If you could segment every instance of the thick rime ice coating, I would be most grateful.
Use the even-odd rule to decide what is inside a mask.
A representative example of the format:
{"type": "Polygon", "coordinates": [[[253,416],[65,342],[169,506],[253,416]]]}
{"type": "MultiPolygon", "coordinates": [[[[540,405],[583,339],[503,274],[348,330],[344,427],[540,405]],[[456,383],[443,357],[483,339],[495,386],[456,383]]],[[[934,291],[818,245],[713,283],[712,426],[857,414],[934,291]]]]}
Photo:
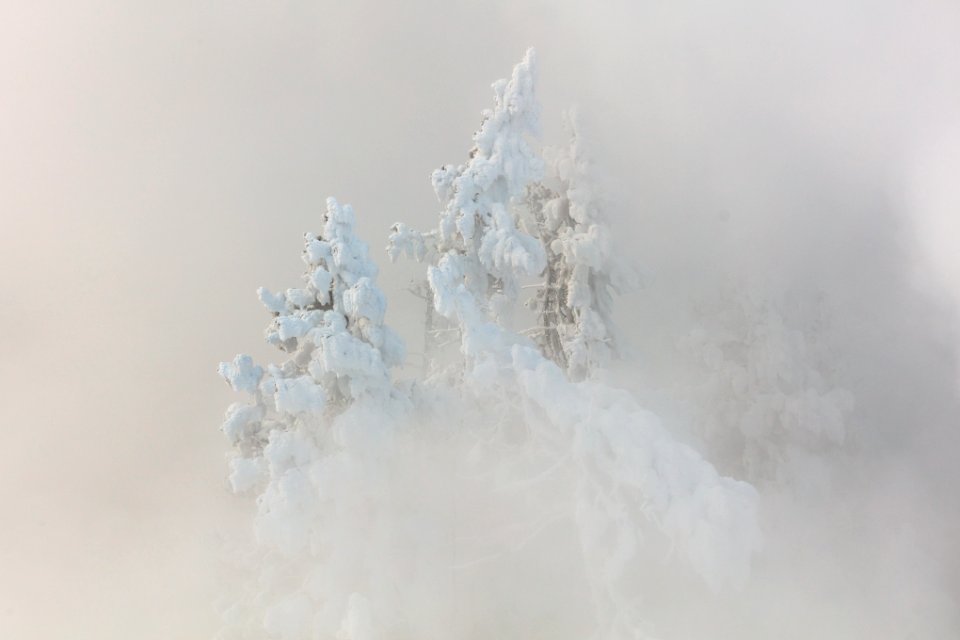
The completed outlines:
{"type": "Polygon", "coordinates": [[[234,445],[247,434],[248,428],[254,425],[258,425],[263,418],[265,412],[262,406],[234,403],[228,408],[223,426],[223,431],[232,445],[234,445]]]}
{"type": "Polygon", "coordinates": [[[276,382],[275,404],[277,412],[292,414],[311,413],[320,414],[324,410],[326,397],[323,391],[310,376],[300,376],[296,378],[288,378],[278,377],[280,370],[274,369],[272,373],[276,382]]]}
{"type": "Polygon", "coordinates": [[[232,363],[221,363],[219,367],[219,372],[227,381],[234,390],[249,393],[254,393],[263,375],[263,369],[253,363],[252,357],[241,354],[235,357],[232,363]]]}
{"type": "Polygon", "coordinates": [[[428,244],[422,233],[416,231],[403,223],[395,223],[392,228],[392,232],[389,236],[387,251],[391,262],[395,262],[401,255],[407,258],[422,261],[426,258],[428,250],[428,244]]]}
{"type": "MultiPolygon", "coordinates": [[[[268,342],[293,355],[280,366],[272,365],[265,371],[246,355],[238,355],[231,363],[221,363],[219,371],[234,389],[252,396],[252,404],[233,404],[228,410],[222,429],[241,456],[256,458],[275,432],[300,427],[304,422],[343,408],[348,400],[370,394],[379,396],[390,393],[388,368],[403,361],[403,345],[398,336],[383,324],[386,302],[375,281],[377,270],[368,257],[366,245],[354,235],[354,216],[349,206],[341,207],[333,198],[328,200],[323,236],[307,234],[304,258],[308,265],[304,287],[287,289],[284,294],[273,294],[261,287],[257,296],[275,317],[267,331],[268,342]]],[[[257,465],[248,461],[234,463],[230,482],[240,491],[252,488],[250,477],[257,465]]]]}
{"type": "Polygon", "coordinates": [[[250,404],[231,404],[222,429],[237,452],[229,464],[232,490],[257,494],[253,577],[225,616],[224,638],[353,640],[545,637],[561,640],[645,638],[643,565],[657,555],[647,544],[668,547],[713,590],[743,585],[760,539],[753,486],[722,476],[693,449],[673,439],[658,419],[627,394],[579,374],[604,362],[599,346],[611,349],[610,287],[621,285],[627,271],[617,266],[595,200],[575,181],[577,152],[561,153],[556,165],[564,190],[540,201],[551,233],[535,237],[519,230],[516,205],[543,175],[543,164],[524,138],[539,129],[532,49],[507,81],[494,83],[495,108],[486,112],[468,164],[435,171],[432,182],[444,207],[438,229],[423,235],[398,222],[392,229],[388,255],[428,260],[426,298],[459,341],[460,357],[453,374],[395,386],[388,369],[404,360],[402,342],[383,322],[387,305],[365,245],[355,237],[353,211],[330,198],[322,234],[306,236],[304,286],[277,295],[261,289],[258,295],[273,317],[266,340],[290,356],[281,364],[261,368],[242,355],[219,369],[233,388],[252,397],[250,404]],[[548,241],[569,293],[556,313],[570,313],[561,335],[573,366],[561,367],[529,338],[497,322],[518,292],[518,279],[545,271],[548,241]]]}

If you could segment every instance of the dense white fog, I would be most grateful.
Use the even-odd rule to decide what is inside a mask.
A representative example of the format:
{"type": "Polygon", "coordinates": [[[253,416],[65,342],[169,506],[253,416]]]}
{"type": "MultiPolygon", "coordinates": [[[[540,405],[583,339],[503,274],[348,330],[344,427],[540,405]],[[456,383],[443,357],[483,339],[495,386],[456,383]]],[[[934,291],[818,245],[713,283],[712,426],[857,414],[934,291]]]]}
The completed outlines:
{"type": "Polygon", "coordinates": [[[351,204],[387,301],[386,321],[407,344],[406,360],[392,371],[398,382],[420,377],[424,304],[406,289],[426,268],[409,259],[391,263],[383,249],[394,221],[432,229],[441,213],[429,175],[442,165],[465,163],[481,110],[493,107],[491,86],[536,46],[543,136],[532,146],[566,144],[561,113],[574,104],[620,258],[638,270],[640,286],[614,303],[627,357],[586,386],[531,376],[538,360],[514,355],[506,379],[473,375],[469,410],[436,392],[434,414],[412,413],[417,436],[383,440],[360,411],[338,445],[390,463],[372,476],[342,472],[339,496],[367,499],[368,514],[342,513],[327,530],[342,552],[328,574],[345,582],[314,589],[348,593],[373,584],[333,625],[362,639],[365,606],[402,608],[418,637],[586,638],[605,619],[599,638],[619,638],[627,627],[656,638],[951,638],[960,633],[960,531],[957,343],[960,271],[955,244],[960,209],[960,9],[952,2],[661,3],[609,2],[221,3],[167,2],[161,8],[90,0],[76,3],[7,3],[0,6],[0,207],[5,221],[0,258],[0,382],[4,391],[0,636],[28,638],[208,638],[225,629],[223,613],[239,597],[247,612],[229,619],[256,637],[269,603],[243,586],[269,564],[247,548],[256,510],[252,497],[232,495],[222,413],[238,397],[216,373],[216,364],[247,352],[262,366],[283,358],[261,338],[269,319],[254,291],[299,286],[304,232],[321,233],[328,195],[351,204]],[[627,454],[654,449],[688,471],[674,488],[720,487],[730,510],[627,505],[620,523],[643,532],[630,562],[606,562],[622,547],[600,537],[592,551],[569,517],[584,471],[540,465],[566,449],[588,469],[597,462],[572,444],[579,423],[592,424],[607,438],[632,433],[609,457],[621,485],[651,459],[627,454]],[[449,436],[449,415],[474,412],[476,428],[507,379],[538,408],[511,427],[536,435],[542,460],[449,436]],[[539,495],[493,491],[500,481],[535,477],[552,470],[539,495]],[[621,567],[625,575],[610,582],[600,566],[621,567]],[[390,588],[402,579],[414,587],[399,597],[390,588]],[[603,407],[589,419],[577,416],[583,406],[603,407]]]}

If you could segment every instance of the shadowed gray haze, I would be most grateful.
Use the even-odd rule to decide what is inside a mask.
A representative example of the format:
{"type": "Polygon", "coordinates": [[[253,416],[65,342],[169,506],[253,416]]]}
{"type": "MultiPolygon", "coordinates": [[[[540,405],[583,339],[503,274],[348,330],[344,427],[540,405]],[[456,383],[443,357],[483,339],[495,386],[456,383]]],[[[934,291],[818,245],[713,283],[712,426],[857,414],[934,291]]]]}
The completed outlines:
{"type": "MultiPolygon", "coordinates": [[[[649,287],[624,302],[622,323],[634,339],[633,387],[669,385],[674,373],[666,347],[685,329],[675,301],[702,291],[728,275],[758,274],[767,281],[824,290],[838,303],[870,458],[853,487],[870,486],[867,522],[911,523],[910,530],[935,566],[904,583],[924,587],[896,597],[941,597],[955,611],[959,589],[957,535],[956,339],[960,260],[955,257],[960,215],[960,5],[950,1],[898,2],[356,2],[8,2],[0,3],[0,293],[0,420],[5,432],[0,457],[0,636],[12,638],[205,638],[215,632],[219,532],[247,526],[247,508],[225,490],[224,440],[216,428],[232,395],[214,368],[240,350],[269,360],[260,336],[267,317],[253,294],[256,286],[289,287],[299,275],[302,232],[317,228],[327,194],[354,205],[362,234],[377,255],[392,221],[430,225],[438,209],[427,177],[433,168],[463,159],[494,79],[506,76],[527,46],[538,47],[546,141],[561,142],[560,111],[577,102],[599,163],[611,174],[621,235],[649,276],[649,287]]],[[[379,253],[391,321],[417,352],[420,305],[403,290],[415,266],[390,267],[379,253]]],[[[855,549],[859,533],[849,533],[829,554],[855,549]]],[[[770,598],[793,593],[774,579],[770,598]]],[[[847,566],[870,568],[873,556],[847,566]]]]}

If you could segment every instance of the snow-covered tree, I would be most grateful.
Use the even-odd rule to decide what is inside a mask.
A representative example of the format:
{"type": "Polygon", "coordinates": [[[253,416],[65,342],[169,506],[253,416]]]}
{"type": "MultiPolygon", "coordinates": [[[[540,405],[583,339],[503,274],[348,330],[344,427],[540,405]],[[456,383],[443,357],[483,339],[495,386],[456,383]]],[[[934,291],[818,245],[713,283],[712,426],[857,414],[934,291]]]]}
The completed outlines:
{"type": "Polygon", "coordinates": [[[565,118],[570,138],[568,146],[546,149],[548,180],[531,185],[528,196],[528,208],[548,257],[544,282],[532,304],[538,315],[537,340],[545,354],[569,372],[574,379],[583,379],[598,367],[602,367],[621,350],[621,341],[613,317],[613,294],[626,292],[636,287],[636,274],[628,262],[616,251],[612,233],[606,219],[604,202],[597,190],[590,162],[582,151],[575,113],[565,118]]]}
{"type": "Polygon", "coordinates": [[[829,306],[823,298],[794,291],[789,294],[772,293],[755,283],[745,286],[728,286],[699,302],[698,327],[681,342],[680,351],[690,367],[691,388],[684,388],[684,395],[693,399],[695,425],[716,459],[730,471],[757,483],[804,484],[801,490],[826,482],[822,466],[826,454],[840,452],[852,435],[850,423],[854,402],[852,394],[841,386],[833,362],[837,361],[829,335],[829,306]]]}
{"type": "Polygon", "coordinates": [[[281,364],[268,366],[266,370],[254,364],[250,356],[238,355],[233,362],[220,364],[220,372],[235,390],[249,393],[255,401],[253,405],[233,405],[224,428],[231,441],[238,444],[258,432],[265,416],[290,426],[307,416],[321,416],[338,409],[364,394],[381,395],[389,392],[389,369],[403,361],[403,346],[399,336],[383,323],[386,306],[385,297],[375,283],[378,268],[369,260],[367,246],[354,235],[354,215],[351,206],[343,206],[329,198],[321,235],[307,234],[303,258],[307,266],[302,286],[275,294],[262,287],[258,291],[259,299],[274,317],[266,333],[267,341],[291,356],[281,364]]]}
{"type": "MultiPolygon", "coordinates": [[[[495,109],[485,111],[466,165],[446,165],[433,173],[432,183],[443,208],[438,228],[421,234],[402,222],[393,225],[387,252],[393,261],[402,256],[431,263],[430,277],[442,279],[446,286],[463,284],[486,313],[499,320],[519,294],[518,283],[524,278],[544,274],[545,280],[531,305],[538,313],[538,326],[534,335],[543,352],[578,380],[607,363],[619,348],[618,334],[612,315],[612,294],[634,288],[636,277],[626,261],[617,255],[588,159],[583,154],[574,116],[567,118],[570,141],[566,147],[545,149],[547,174],[542,160],[534,151],[526,138],[540,134],[539,109],[535,96],[535,61],[532,49],[514,71],[512,78],[494,83],[495,109]]],[[[431,306],[445,302],[421,284],[415,289],[428,303],[425,351],[428,361],[437,350],[438,336],[449,332],[450,326],[440,326],[431,306]]]]}
{"type": "Polygon", "coordinates": [[[511,79],[494,82],[495,107],[483,112],[480,128],[474,135],[468,161],[460,166],[445,165],[432,173],[433,188],[443,208],[437,228],[423,234],[398,223],[390,239],[389,251],[392,257],[404,254],[420,259],[432,258],[428,276],[435,295],[434,305],[446,317],[453,307],[447,292],[462,289],[476,301],[480,312],[497,319],[519,295],[519,278],[541,274],[545,266],[545,255],[540,241],[517,227],[516,203],[524,194],[529,185],[543,176],[543,162],[529,144],[528,137],[539,135],[539,107],[535,95],[536,69],[535,54],[532,48],[514,69],[511,79]]]}
{"type": "MultiPolygon", "coordinates": [[[[307,266],[302,285],[277,294],[259,288],[258,297],[273,316],[265,339],[289,356],[280,365],[256,366],[250,356],[242,355],[220,365],[220,373],[235,391],[245,393],[251,401],[230,405],[222,428],[236,451],[230,462],[230,482],[234,492],[258,492],[257,538],[265,553],[256,597],[267,612],[261,621],[238,620],[257,638],[265,631],[274,638],[311,638],[315,603],[322,596],[329,598],[323,624],[330,626],[356,615],[362,595],[345,602],[348,596],[296,582],[309,580],[319,566],[333,573],[324,541],[340,529],[330,525],[330,514],[347,506],[326,486],[336,465],[360,465],[371,452],[357,456],[357,445],[371,422],[385,430],[402,401],[391,385],[389,370],[403,360],[403,343],[384,322],[386,299],[376,284],[377,267],[369,259],[367,247],[355,234],[353,209],[329,198],[321,233],[306,235],[303,259],[307,266]],[[318,565],[305,570],[303,558],[309,558],[318,565]]],[[[338,482],[358,481],[354,474],[340,474],[338,482]]]]}

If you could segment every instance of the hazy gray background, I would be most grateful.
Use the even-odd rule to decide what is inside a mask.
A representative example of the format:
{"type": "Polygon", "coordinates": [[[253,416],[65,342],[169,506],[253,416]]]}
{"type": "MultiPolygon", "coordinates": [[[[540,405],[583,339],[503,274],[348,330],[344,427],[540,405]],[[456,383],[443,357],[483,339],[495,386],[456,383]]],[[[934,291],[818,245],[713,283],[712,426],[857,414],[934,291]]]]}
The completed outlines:
{"type": "MultiPolygon", "coordinates": [[[[494,79],[505,76],[529,44],[539,48],[546,140],[560,141],[559,110],[579,103],[598,157],[620,184],[620,218],[639,257],[665,286],[629,299],[623,324],[647,322],[648,333],[634,327],[640,360],[656,361],[655,336],[669,334],[669,313],[659,317],[650,302],[697,288],[704,270],[759,271],[787,282],[810,281],[842,297],[867,377],[861,391],[902,474],[891,486],[914,483],[944,518],[930,525],[955,524],[955,316],[960,288],[960,179],[960,6],[955,2],[435,2],[0,2],[0,370],[2,445],[0,449],[0,636],[14,638],[204,638],[216,630],[217,531],[245,525],[243,508],[224,489],[224,443],[217,428],[231,395],[214,370],[240,350],[268,357],[260,335],[267,318],[252,293],[258,285],[289,287],[299,275],[302,232],[316,228],[327,194],[355,205],[365,237],[377,255],[390,223],[401,218],[426,227],[437,210],[427,175],[434,167],[463,159],[494,79]]],[[[401,290],[415,268],[387,268],[380,278],[391,297],[390,321],[414,343],[420,307],[401,290]]],[[[955,560],[943,580],[958,585],[955,560]]]]}

